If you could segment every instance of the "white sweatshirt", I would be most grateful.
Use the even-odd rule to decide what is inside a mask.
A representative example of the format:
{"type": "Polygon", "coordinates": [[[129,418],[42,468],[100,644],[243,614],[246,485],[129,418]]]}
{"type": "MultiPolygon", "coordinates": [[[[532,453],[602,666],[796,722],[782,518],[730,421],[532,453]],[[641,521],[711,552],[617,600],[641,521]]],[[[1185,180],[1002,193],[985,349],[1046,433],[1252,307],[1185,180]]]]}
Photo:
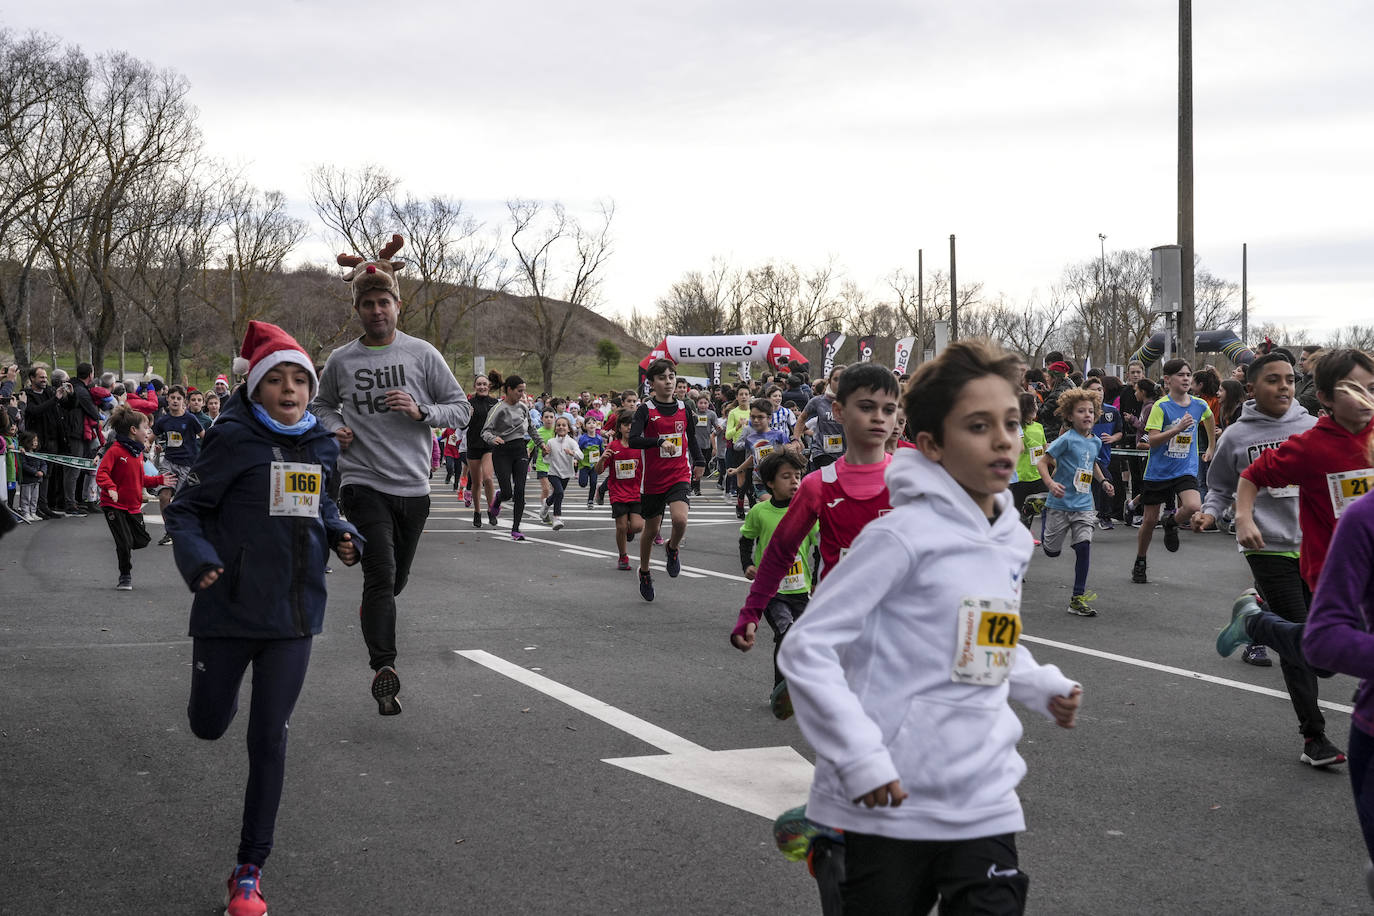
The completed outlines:
{"type": "Polygon", "coordinates": [[[779,660],[802,731],[818,755],[806,815],[830,827],[901,839],[954,840],[1002,834],[1026,829],[1016,789],[1027,767],[1015,748],[1023,728],[1008,704],[1009,697],[1050,718],[1050,698],[1068,694],[1075,685],[1053,665],[1039,665],[1024,646],[997,648],[1018,627],[1022,583],[1033,548],[1031,535],[1019,522],[1010,493],[999,494],[994,524],[943,467],[905,448],[894,455],[886,475],[893,511],[868,524],[820,587],[782,645],[779,660]],[[853,800],[898,778],[909,797],[898,807],[867,808],[853,800]],[[989,647],[978,644],[990,629],[997,632],[989,647]]]}
{"type": "Polygon", "coordinates": [[[550,476],[566,479],[575,476],[576,465],[582,458],[582,452],[575,439],[565,436],[556,436],[548,440],[549,452],[547,459],[550,476]]]}

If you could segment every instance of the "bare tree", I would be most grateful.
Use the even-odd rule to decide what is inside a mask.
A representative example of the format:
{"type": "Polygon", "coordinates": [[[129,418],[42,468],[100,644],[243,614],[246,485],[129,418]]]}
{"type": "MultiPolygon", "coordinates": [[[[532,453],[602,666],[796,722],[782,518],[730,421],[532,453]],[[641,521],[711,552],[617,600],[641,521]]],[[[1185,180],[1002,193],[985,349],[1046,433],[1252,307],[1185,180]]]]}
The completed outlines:
{"type": "Polygon", "coordinates": [[[234,354],[250,320],[262,319],[279,302],[280,280],[285,261],[307,232],[307,224],[289,214],[285,195],[275,191],[263,192],[241,181],[232,181],[226,187],[223,198],[225,214],[225,239],[223,248],[228,268],[226,279],[233,286],[228,296],[210,293],[205,300],[224,320],[234,354]]]}
{"type": "Polygon", "coordinates": [[[1333,348],[1349,348],[1362,350],[1367,352],[1374,351],[1374,325],[1368,325],[1352,324],[1336,331],[1328,340],[1327,346],[1333,348]]]}
{"type": "Polygon", "coordinates": [[[768,263],[749,271],[745,276],[747,304],[744,310],[745,321],[755,332],[774,331],[795,342],[821,336],[844,318],[844,305],[836,288],[840,281],[840,273],[833,259],[803,274],[795,265],[768,263]]]}
{"type": "Polygon", "coordinates": [[[535,339],[529,348],[539,361],[544,391],[552,391],[555,365],[577,307],[594,308],[597,303],[596,295],[602,278],[601,270],[612,251],[610,229],[614,213],[614,205],[606,201],[600,205],[597,223],[589,229],[567,214],[561,203],[549,205],[537,201],[513,200],[507,203],[511,221],[509,239],[517,272],[516,288],[524,295],[513,302],[527,314],[534,328],[535,339]]]}
{"type": "Polygon", "coordinates": [[[367,257],[374,256],[390,238],[395,229],[389,224],[400,181],[378,165],[368,165],[355,172],[320,164],[309,175],[310,193],[314,209],[328,231],[351,253],[367,257]]]}

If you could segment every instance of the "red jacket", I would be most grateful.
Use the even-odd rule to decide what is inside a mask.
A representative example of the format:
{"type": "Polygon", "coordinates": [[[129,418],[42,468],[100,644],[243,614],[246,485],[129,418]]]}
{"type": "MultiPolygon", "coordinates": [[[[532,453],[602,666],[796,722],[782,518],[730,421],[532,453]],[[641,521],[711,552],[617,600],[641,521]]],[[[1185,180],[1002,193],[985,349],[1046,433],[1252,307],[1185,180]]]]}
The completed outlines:
{"type": "Polygon", "coordinates": [[[1370,468],[1374,461],[1370,454],[1372,424],[1358,433],[1351,433],[1328,416],[1322,416],[1311,429],[1289,438],[1277,448],[1263,451],[1241,475],[1258,487],[1283,487],[1296,484],[1299,488],[1299,523],[1302,533],[1300,556],[1300,574],[1309,587],[1315,590],[1337,522],[1328,475],[1370,468]]]}
{"type": "Polygon", "coordinates": [[[128,406],[151,418],[155,416],[159,408],[159,404],[156,396],[150,399],[146,399],[139,396],[135,393],[131,392],[126,394],[126,402],[128,406]]]}
{"type": "Polygon", "coordinates": [[[148,476],[144,472],[144,456],[133,452],[117,439],[107,450],[96,472],[96,479],[100,494],[100,506],[115,508],[133,514],[142,514],[142,495],[144,487],[164,485],[163,475],[148,476]],[[118,492],[119,500],[112,499],[108,491],[113,488],[118,492]]]}

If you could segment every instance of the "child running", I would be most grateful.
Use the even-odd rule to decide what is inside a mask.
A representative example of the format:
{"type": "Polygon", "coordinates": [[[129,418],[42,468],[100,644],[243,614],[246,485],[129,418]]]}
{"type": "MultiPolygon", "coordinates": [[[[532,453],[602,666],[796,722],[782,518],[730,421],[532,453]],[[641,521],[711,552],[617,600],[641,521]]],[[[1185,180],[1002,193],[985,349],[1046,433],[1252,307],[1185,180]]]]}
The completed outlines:
{"type": "Polygon", "coordinates": [[[600,431],[601,418],[589,416],[583,420],[583,433],[578,440],[578,445],[583,454],[578,473],[579,485],[587,489],[587,509],[594,508],[594,498],[598,485],[598,464],[606,443],[600,431]]]}
{"type": "Polygon", "coordinates": [[[1033,521],[1043,508],[1044,500],[1032,500],[1028,498],[1047,492],[1047,487],[1038,469],[1038,462],[1045,453],[1046,445],[1044,429],[1036,418],[1041,405],[1039,400],[1033,392],[1021,392],[1019,396],[1022,424],[1021,440],[1023,449],[1018,459],[1016,474],[1017,480],[1011,486],[1015,507],[1024,526],[1030,529],[1033,521]]]}
{"type": "Polygon", "coordinates": [[[1205,428],[1208,434],[1208,448],[1201,460],[1210,461],[1216,441],[1215,420],[1206,402],[1189,394],[1193,374],[1188,363],[1181,359],[1171,359],[1162,366],[1167,393],[1154,402],[1145,424],[1145,444],[1149,450],[1141,499],[1144,511],[1137,538],[1137,555],[1132,572],[1133,583],[1148,583],[1146,556],[1164,503],[1173,495],[1179,500],[1176,512],[1163,517],[1165,550],[1176,553],[1180,546],[1178,528],[1189,523],[1191,516],[1201,508],[1198,489],[1199,453],[1196,437],[1198,428],[1205,428]]]}
{"type": "Polygon", "coordinates": [[[766,457],[787,446],[790,434],[783,429],[771,428],[772,405],[767,399],[757,398],[750,403],[749,427],[740,440],[742,454],[746,456],[738,466],[726,469],[728,474],[736,477],[738,492],[736,509],[737,517],[745,519],[744,503],[746,495],[751,509],[760,497],[762,482],[757,471],[752,475],[748,475],[749,468],[756,468],[766,457]]]}
{"type": "Polygon", "coordinates": [[[582,460],[583,454],[577,443],[572,437],[572,425],[566,416],[558,416],[554,421],[555,435],[545,443],[548,472],[547,478],[550,488],[550,496],[545,500],[540,518],[555,531],[563,530],[564,524],[561,517],[565,491],[577,465],[582,460]]]}
{"type": "Polygon", "coordinates": [[[150,475],[145,472],[145,450],[153,438],[148,417],[126,405],[119,405],[112,411],[109,422],[113,438],[95,473],[102,510],[115,543],[119,575],[116,589],[133,590],[131,551],[146,547],[150,541],[142,512],[144,488],[163,486],[164,478],[160,475],[150,475]]]}
{"type": "Polygon", "coordinates": [[[1006,492],[1019,449],[1018,360],[982,341],[958,341],[915,372],[906,394],[907,417],[919,450],[903,450],[891,459],[888,477],[895,509],[866,527],[843,562],[821,583],[805,615],[792,627],[779,655],[803,733],[816,751],[816,765],[806,817],[844,831],[844,912],[924,914],[938,904],[942,913],[1022,913],[1029,881],[1020,869],[1014,834],[1026,828],[1016,789],[1026,769],[1015,748],[1023,728],[1009,704],[1011,698],[1067,729],[1074,726],[1082,689],[1052,665],[1040,665],[1019,642],[1021,586],[1033,548],[1006,492]]]}
{"type": "Polygon", "coordinates": [[[1037,463],[1038,476],[1048,481],[1049,497],[1046,504],[1042,547],[1048,557],[1059,557],[1066,532],[1075,556],[1074,583],[1068,613],[1084,617],[1096,617],[1097,613],[1092,604],[1097,594],[1085,592],[1096,516],[1094,511],[1093,484],[1097,479],[1109,497],[1114,494],[1113,485],[1103,477],[1102,465],[1098,461],[1102,443],[1092,432],[1101,406],[1101,392],[1082,388],[1072,388],[1060,394],[1056,414],[1065,424],[1065,431],[1050,444],[1037,463]],[[1050,471],[1051,458],[1056,466],[1050,471]]]}
{"type": "MultiPolygon", "coordinates": [[[[158,492],[160,509],[165,512],[175,493],[189,474],[190,468],[197,458],[200,442],[204,429],[196,418],[187,412],[185,390],[180,386],[173,386],[167,390],[167,413],[157,419],[153,427],[160,453],[159,469],[163,481],[158,492]]],[[[158,542],[161,547],[173,544],[173,535],[167,530],[158,542]]]]}
{"type": "Polygon", "coordinates": [[[629,440],[630,447],[642,450],[644,463],[641,506],[645,529],[640,544],[639,589],[644,601],[654,601],[655,592],[650,571],[650,556],[666,510],[670,512],[671,534],[664,545],[666,570],[670,577],[676,578],[681,570],[679,551],[688,521],[691,482],[702,473],[695,438],[691,433],[695,426],[693,409],[683,401],[672,399],[676,378],[673,362],[660,358],[647,367],[646,376],[652,388],[652,398],[636,408],[629,440]]]}
{"type": "MultiPolygon", "coordinates": [[[[712,463],[714,451],[712,445],[717,430],[718,416],[712,408],[709,396],[703,393],[696,398],[696,420],[694,431],[702,467],[709,468],[712,463]]],[[[693,484],[693,495],[701,496],[701,478],[696,478],[693,484]]],[[[702,477],[707,475],[703,472],[702,477]]]]}
{"type": "Polygon", "coordinates": [[[306,408],[318,384],[311,359],[289,335],[274,325],[251,320],[241,349],[251,362],[246,384],[235,390],[206,438],[204,450],[165,513],[179,571],[195,594],[190,619],[192,674],[188,716],[192,733],[209,741],[221,737],[237,714],[240,684],[248,665],[254,666],[247,738],[249,765],[237,864],[227,882],[227,916],[264,916],[268,908],[261,891],[261,870],[272,848],[275,822],[283,788],[288,722],[304,683],[313,636],[321,631],[326,602],[325,565],[331,545],[344,565],[357,563],[363,543],[353,525],[341,519],[328,489],[340,448],[306,408]]]}
{"type": "Polygon", "coordinates": [[[631,569],[627,551],[627,542],[644,529],[641,508],[642,452],[629,445],[630,431],[634,421],[633,413],[627,409],[619,409],[613,416],[617,435],[607,446],[596,468],[598,473],[606,473],[613,517],[616,526],[615,535],[618,557],[617,569],[627,571],[631,569]]]}
{"type": "MultiPolygon", "coordinates": [[[[740,530],[739,547],[741,563],[746,579],[754,580],[766,549],[799,486],[806,471],[806,461],[795,451],[779,450],[771,453],[760,462],[758,473],[771,498],[753,505],[740,530]]],[[[777,654],[785,634],[806,608],[814,581],[813,554],[818,545],[819,527],[817,522],[805,536],[775,594],[768,603],[763,616],[774,633],[774,692],[779,695],[769,699],[780,719],[790,717],[790,702],[786,710],[782,708],[785,681],[777,665],[777,654]]]]}

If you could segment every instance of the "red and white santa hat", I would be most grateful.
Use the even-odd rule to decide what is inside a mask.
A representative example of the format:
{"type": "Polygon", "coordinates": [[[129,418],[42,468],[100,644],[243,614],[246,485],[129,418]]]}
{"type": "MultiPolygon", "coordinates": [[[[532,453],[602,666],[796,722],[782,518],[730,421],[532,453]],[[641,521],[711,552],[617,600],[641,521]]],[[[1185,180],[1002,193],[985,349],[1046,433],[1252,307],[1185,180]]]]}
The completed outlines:
{"type": "Polygon", "coordinates": [[[247,375],[247,392],[250,398],[267,372],[275,366],[285,363],[291,363],[304,367],[310,376],[312,393],[318,388],[318,380],[313,363],[309,356],[290,334],[274,324],[250,320],[240,351],[240,356],[235,358],[233,368],[235,375],[247,375]]]}

